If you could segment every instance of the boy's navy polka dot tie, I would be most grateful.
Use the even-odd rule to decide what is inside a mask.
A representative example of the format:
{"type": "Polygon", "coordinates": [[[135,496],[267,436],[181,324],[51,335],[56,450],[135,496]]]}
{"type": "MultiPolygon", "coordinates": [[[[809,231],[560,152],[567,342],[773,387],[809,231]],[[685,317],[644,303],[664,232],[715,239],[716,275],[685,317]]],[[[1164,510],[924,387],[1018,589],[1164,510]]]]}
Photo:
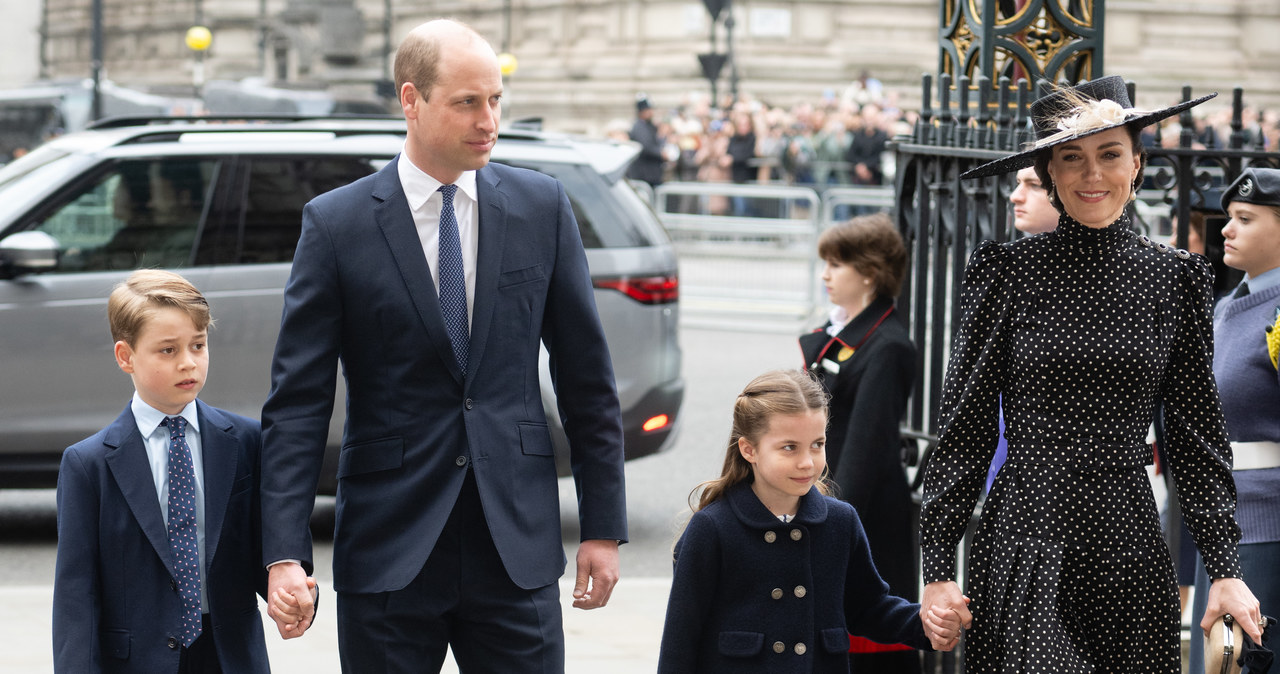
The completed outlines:
{"type": "Polygon", "coordinates": [[[449,183],[438,188],[443,197],[440,214],[439,237],[439,291],[442,315],[460,370],[465,374],[467,369],[469,332],[465,277],[458,226],[454,210],[453,202],[457,187],[449,183]]]}
{"type": "Polygon", "coordinates": [[[202,632],[200,569],[196,517],[196,490],[192,458],[185,437],[186,420],[181,417],[166,417],[161,425],[169,427],[170,437],[168,460],[168,536],[175,564],[177,586],[181,602],[180,642],[185,647],[190,646],[202,632]]]}

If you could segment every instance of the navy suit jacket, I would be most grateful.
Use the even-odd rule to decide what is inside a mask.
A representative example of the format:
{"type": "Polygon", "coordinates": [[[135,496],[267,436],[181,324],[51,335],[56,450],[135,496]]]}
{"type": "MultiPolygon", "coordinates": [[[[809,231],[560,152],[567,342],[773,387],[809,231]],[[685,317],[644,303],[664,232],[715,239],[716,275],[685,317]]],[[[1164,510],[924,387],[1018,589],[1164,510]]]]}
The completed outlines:
{"type": "Polygon", "coordinates": [[[485,516],[505,569],[516,584],[528,590],[555,582],[564,572],[556,469],[538,378],[539,345],[545,343],[571,453],[583,539],[626,539],[621,422],[613,375],[578,228],[561,183],[540,173],[492,163],[476,172],[479,207],[478,254],[467,373],[459,371],[441,315],[437,292],[396,170],[397,158],[377,173],[314,199],[304,210],[302,231],[285,297],[283,317],[272,369],[272,389],[264,408],[264,563],[296,558],[310,568],[311,544],[308,526],[333,404],[337,363],[341,362],[347,393],[346,424],[340,456],[333,567],[335,589],[341,592],[383,592],[404,588],[422,568],[450,514],[468,469],[473,470],[485,516]]]}
{"type": "MultiPolygon", "coordinates": [[[[131,410],[127,408],[110,426],[64,451],[58,481],[58,544],[53,601],[53,640],[56,672],[177,672],[180,650],[172,639],[178,634],[181,608],[166,529],[144,443],[131,410]]],[[[205,501],[205,586],[215,644],[222,669],[227,672],[270,672],[256,593],[265,597],[266,574],[260,563],[258,468],[261,436],[258,422],[197,402],[201,432],[205,501]]]]}

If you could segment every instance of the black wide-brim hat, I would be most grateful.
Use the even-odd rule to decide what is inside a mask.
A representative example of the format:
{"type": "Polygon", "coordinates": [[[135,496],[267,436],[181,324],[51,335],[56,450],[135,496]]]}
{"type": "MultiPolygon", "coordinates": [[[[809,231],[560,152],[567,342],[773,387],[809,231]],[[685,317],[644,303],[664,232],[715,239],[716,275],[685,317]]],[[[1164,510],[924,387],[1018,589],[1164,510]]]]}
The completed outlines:
{"type": "Polygon", "coordinates": [[[1143,128],[1216,97],[1215,93],[1155,111],[1134,110],[1124,81],[1120,76],[1108,76],[1052,92],[1034,102],[1031,107],[1031,116],[1036,139],[1026,150],[976,167],[962,174],[961,179],[972,179],[1007,173],[1032,166],[1040,152],[1049,150],[1057,145],[1120,127],[1143,128]],[[1080,100],[1087,102],[1085,106],[1077,105],[1080,100]],[[1103,105],[1087,105],[1100,101],[1103,105]]]}

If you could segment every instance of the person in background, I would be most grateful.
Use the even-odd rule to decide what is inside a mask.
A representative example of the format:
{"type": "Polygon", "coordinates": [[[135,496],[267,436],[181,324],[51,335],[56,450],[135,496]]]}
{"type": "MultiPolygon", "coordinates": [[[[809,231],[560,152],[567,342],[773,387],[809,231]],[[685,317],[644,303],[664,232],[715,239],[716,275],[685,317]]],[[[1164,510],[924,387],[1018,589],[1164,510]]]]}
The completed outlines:
{"type": "MultiPolygon", "coordinates": [[[[873,561],[893,594],[913,601],[918,595],[918,577],[912,521],[912,495],[902,460],[899,428],[913,384],[916,353],[905,326],[896,313],[895,303],[906,267],[905,244],[886,213],[861,216],[825,230],[818,239],[818,255],[824,262],[822,278],[832,305],[828,322],[817,330],[798,338],[805,365],[830,393],[827,462],[836,488],[834,495],[854,506],[863,525],[873,561]]],[[[911,646],[878,644],[856,636],[851,642],[851,672],[920,673],[920,659],[911,646]]]]}
{"type": "MultiPolygon", "coordinates": [[[[1230,295],[1217,302],[1214,318],[1214,370],[1231,441],[1232,473],[1237,490],[1236,515],[1242,534],[1239,550],[1241,572],[1260,602],[1263,615],[1280,616],[1280,416],[1275,413],[1280,407],[1280,220],[1280,169],[1246,168],[1222,195],[1221,204],[1230,219],[1223,228],[1225,265],[1245,272],[1244,279],[1230,295]]],[[[1198,620],[1204,616],[1211,581],[1202,568],[1197,569],[1191,619],[1198,620]]],[[[1203,640],[1192,639],[1192,671],[1203,671],[1203,640]]]]}
{"type": "Polygon", "coordinates": [[[654,188],[663,182],[665,163],[664,151],[666,142],[659,132],[658,126],[653,121],[654,111],[647,97],[642,94],[636,99],[636,118],[629,132],[629,139],[639,144],[642,150],[627,170],[627,178],[644,181],[654,188]]]}
{"type": "Polygon", "coordinates": [[[1167,456],[1181,496],[1181,509],[1212,578],[1203,629],[1230,612],[1251,637],[1260,638],[1260,604],[1241,578],[1230,449],[1212,369],[1211,300],[1212,273],[1205,259],[1134,234],[1127,209],[1142,178],[1145,155],[1137,135],[1143,127],[1206,101],[1208,96],[1156,111],[1133,110],[1123,78],[1114,75],[1055,91],[1033,103],[1034,147],[965,172],[964,179],[994,176],[1032,165],[1062,216],[1055,231],[1006,243],[986,242],[975,250],[965,271],[960,322],[953,341],[944,388],[940,439],[926,470],[921,518],[925,589],[922,607],[955,609],[964,618],[966,605],[956,581],[956,546],[968,527],[998,439],[998,406],[1005,410],[1008,456],[986,500],[969,555],[968,585],[973,614],[964,649],[966,672],[1008,671],[1083,674],[1089,672],[1182,672],[1176,582],[1146,470],[1153,457],[1146,439],[1156,401],[1163,400],[1167,456]]]}
{"type": "Polygon", "coordinates": [[[799,369],[766,372],[750,382],[737,398],[721,476],[694,489],[694,513],[674,548],[674,573],[660,650],[658,672],[662,674],[781,672],[849,673],[848,633],[862,635],[884,643],[906,643],[917,648],[951,650],[959,638],[959,615],[951,610],[921,612],[919,606],[893,594],[877,572],[856,509],[827,495],[825,448],[827,393],[811,375],[799,369]]]}
{"type": "Polygon", "coordinates": [[[1010,193],[1009,200],[1013,210],[1013,223],[1016,230],[1026,236],[1052,231],[1057,228],[1060,215],[1049,200],[1048,196],[1033,167],[1027,167],[1016,172],[1016,188],[1010,193]]]}

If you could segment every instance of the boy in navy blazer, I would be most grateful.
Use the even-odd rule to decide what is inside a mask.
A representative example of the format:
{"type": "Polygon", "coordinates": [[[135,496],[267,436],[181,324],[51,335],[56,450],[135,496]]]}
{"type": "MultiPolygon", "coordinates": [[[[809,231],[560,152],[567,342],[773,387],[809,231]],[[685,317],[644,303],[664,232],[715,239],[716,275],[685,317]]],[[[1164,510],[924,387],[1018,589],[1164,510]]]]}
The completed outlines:
{"type": "MultiPolygon", "coordinates": [[[[58,480],[58,546],[54,587],[53,638],[56,672],[269,672],[269,665],[255,593],[265,596],[266,572],[260,562],[259,491],[260,423],[198,402],[208,371],[207,331],[212,322],[205,297],[180,275],[160,270],[140,270],[114,289],[107,305],[117,365],[132,378],[136,390],[131,403],[111,425],[64,452],[58,480]]],[[[284,600],[276,607],[287,612],[298,603],[284,600]]]]}

